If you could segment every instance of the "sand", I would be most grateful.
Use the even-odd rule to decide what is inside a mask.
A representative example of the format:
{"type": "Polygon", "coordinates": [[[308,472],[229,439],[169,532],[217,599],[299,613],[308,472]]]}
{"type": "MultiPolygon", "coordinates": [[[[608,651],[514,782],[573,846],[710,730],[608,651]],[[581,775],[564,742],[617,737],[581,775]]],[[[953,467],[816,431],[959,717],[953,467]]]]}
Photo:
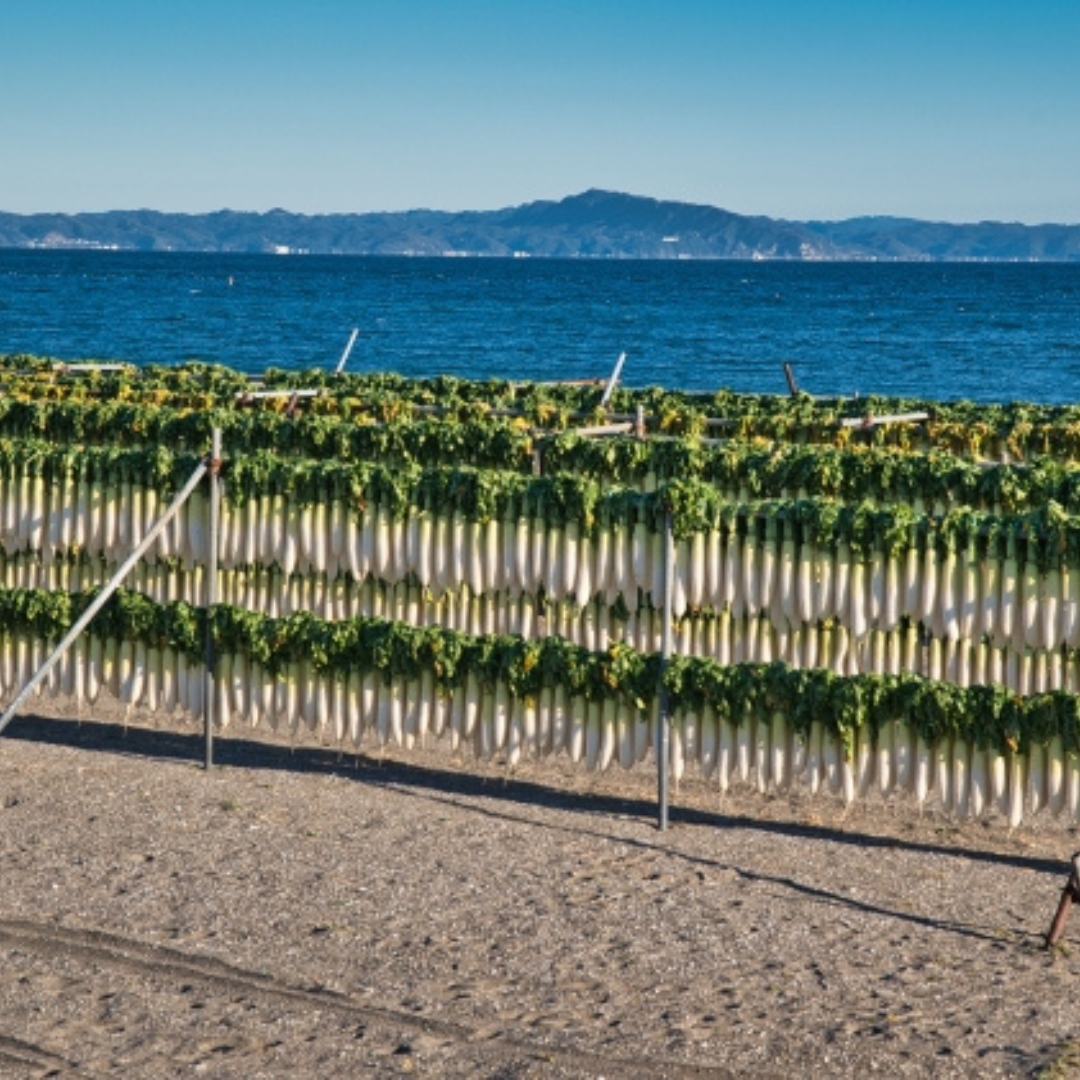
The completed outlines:
{"type": "Polygon", "coordinates": [[[1060,949],[1041,948],[1079,838],[1063,822],[1039,819],[1011,835],[1000,822],[959,824],[898,798],[851,809],[827,798],[721,795],[708,783],[685,782],[674,796],[669,830],[657,830],[652,769],[594,776],[561,760],[516,768],[451,754],[447,747],[360,755],[238,731],[217,742],[217,767],[205,774],[198,730],[103,714],[82,725],[51,705],[52,717],[20,717],[0,741],[0,1077],[307,1077],[586,1078],[863,1077],[1007,1077],[1080,1075],[1073,1039],[1080,1035],[1080,912],[1074,913],[1060,949]]]}

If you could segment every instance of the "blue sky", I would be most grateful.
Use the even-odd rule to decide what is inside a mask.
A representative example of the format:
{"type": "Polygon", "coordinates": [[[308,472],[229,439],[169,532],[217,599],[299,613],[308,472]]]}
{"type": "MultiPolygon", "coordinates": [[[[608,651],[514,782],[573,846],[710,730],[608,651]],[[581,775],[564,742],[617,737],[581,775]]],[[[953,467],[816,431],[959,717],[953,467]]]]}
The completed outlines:
{"type": "Polygon", "coordinates": [[[219,209],[357,212],[414,208],[489,209],[601,188],[720,206],[737,212],[801,219],[891,214],[941,220],[1080,221],[1080,0],[543,0],[166,0],[6,0],[0,10],[0,210],[21,212],[149,208],[197,213],[219,209]]]}

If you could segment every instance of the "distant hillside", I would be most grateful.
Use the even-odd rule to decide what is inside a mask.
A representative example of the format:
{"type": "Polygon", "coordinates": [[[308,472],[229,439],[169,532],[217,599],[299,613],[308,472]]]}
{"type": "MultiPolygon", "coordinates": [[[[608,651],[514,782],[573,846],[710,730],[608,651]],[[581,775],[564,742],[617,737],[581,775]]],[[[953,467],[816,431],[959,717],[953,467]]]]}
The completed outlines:
{"type": "Polygon", "coordinates": [[[540,201],[500,210],[452,213],[424,210],[388,213],[305,215],[275,209],[265,214],[229,211],[192,215],[141,210],[83,214],[0,214],[0,248],[112,248],[147,251],[264,252],[338,254],[519,256],[580,258],[850,260],[961,260],[1080,261],[1080,225],[952,224],[886,217],[857,218],[836,222],[797,222],[739,215],[718,208],[593,190],[558,201],[540,201]]]}

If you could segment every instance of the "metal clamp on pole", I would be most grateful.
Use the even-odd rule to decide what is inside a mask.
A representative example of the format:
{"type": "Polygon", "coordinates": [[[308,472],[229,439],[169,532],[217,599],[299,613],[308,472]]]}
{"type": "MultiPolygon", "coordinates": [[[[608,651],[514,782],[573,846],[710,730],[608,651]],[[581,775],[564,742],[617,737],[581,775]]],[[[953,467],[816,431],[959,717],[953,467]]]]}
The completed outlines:
{"type": "Polygon", "coordinates": [[[1073,902],[1080,902],[1080,850],[1071,857],[1072,870],[1063,890],[1055,916],[1045,939],[1045,948],[1049,949],[1055,946],[1063,935],[1066,921],[1073,902]]]}

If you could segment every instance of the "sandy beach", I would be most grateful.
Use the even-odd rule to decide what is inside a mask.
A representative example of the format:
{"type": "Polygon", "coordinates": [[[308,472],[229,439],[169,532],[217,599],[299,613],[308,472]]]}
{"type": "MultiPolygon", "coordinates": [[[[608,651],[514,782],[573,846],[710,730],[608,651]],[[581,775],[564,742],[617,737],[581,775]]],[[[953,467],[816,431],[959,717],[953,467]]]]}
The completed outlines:
{"type": "Polygon", "coordinates": [[[701,781],[684,782],[674,796],[669,830],[657,830],[652,769],[593,776],[560,760],[509,768],[453,754],[445,747],[357,754],[235,730],[217,742],[214,771],[204,773],[199,730],[102,712],[89,723],[40,700],[0,740],[0,1077],[337,1077],[406,1075],[493,1080],[772,1077],[1065,1077],[1080,1074],[1079,1030],[1080,914],[1073,914],[1060,949],[1041,948],[1079,838],[1065,823],[1042,818],[1010,835],[1000,822],[960,824],[899,799],[845,809],[835,799],[720,793],[701,781]]]}

